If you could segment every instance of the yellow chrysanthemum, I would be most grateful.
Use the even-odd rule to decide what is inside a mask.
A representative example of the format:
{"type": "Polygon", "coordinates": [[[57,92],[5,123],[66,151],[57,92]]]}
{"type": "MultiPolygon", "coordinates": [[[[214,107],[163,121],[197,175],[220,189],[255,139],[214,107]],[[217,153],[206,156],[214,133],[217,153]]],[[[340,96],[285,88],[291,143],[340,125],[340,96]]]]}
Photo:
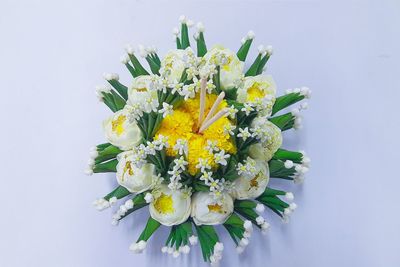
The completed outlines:
{"type": "MultiPolygon", "coordinates": [[[[224,127],[228,124],[233,124],[228,118],[224,117],[220,118],[202,133],[198,133],[199,126],[198,123],[200,104],[199,94],[195,98],[187,100],[178,108],[174,110],[173,114],[166,116],[162,122],[160,128],[156,134],[156,140],[160,134],[161,135],[168,137],[169,147],[166,152],[168,156],[176,156],[177,152],[173,148],[178,139],[185,139],[188,143],[188,172],[193,175],[197,172],[196,166],[198,163],[200,158],[207,160],[208,164],[215,168],[217,165],[214,160],[213,155],[205,148],[208,140],[216,142],[218,148],[223,149],[228,153],[235,154],[236,152],[236,148],[233,143],[229,134],[224,132],[224,127]]],[[[206,94],[205,115],[210,110],[217,97],[215,94],[206,94]]],[[[223,100],[218,107],[217,112],[228,105],[225,100],[223,100]]]]}

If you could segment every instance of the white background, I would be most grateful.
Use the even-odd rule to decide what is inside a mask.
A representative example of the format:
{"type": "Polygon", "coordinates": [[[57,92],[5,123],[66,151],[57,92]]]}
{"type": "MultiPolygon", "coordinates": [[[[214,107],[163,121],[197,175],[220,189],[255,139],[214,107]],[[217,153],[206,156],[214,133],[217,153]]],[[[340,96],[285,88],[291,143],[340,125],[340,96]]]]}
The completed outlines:
{"type": "Polygon", "coordinates": [[[220,230],[226,248],[222,266],[366,266],[400,267],[400,210],[398,205],[400,180],[398,168],[400,79],[400,3],[396,1],[175,1],[92,0],[88,1],[0,0],[1,153],[0,219],[0,266],[93,266],[97,267],[120,266],[203,266],[198,247],[191,256],[174,259],[158,253],[168,233],[164,228],[151,239],[147,252],[142,255],[132,255],[128,250],[129,244],[136,240],[144,225],[148,212],[145,208],[115,228],[110,225],[111,210],[98,213],[90,204],[93,200],[111,191],[115,184],[113,175],[97,175],[89,177],[83,175],[90,147],[104,141],[100,122],[111,113],[95,99],[94,86],[103,83],[102,72],[119,72],[123,82],[129,83],[129,74],[119,62],[125,43],[158,45],[161,55],[174,46],[170,30],[177,25],[178,15],[185,14],[196,21],[202,20],[206,26],[207,45],[222,43],[236,51],[241,39],[250,28],[256,32],[256,44],[273,44],[275,52],[268,65],[268,72],[274,76],[280,90],[306,85],[313,89],[313,97],[305,114],[304,130],[285,133],[285,147],[291,149],[305,149],[312,158],[312,168],[303,186],[273,182],[272,186],[294,191],[298,207],[289,224],[282,224],[271,212],[265,215],[273,226],[267,238],[255,232],[247,251],[241,257],[237,256],[227,234],[220,230]]]}

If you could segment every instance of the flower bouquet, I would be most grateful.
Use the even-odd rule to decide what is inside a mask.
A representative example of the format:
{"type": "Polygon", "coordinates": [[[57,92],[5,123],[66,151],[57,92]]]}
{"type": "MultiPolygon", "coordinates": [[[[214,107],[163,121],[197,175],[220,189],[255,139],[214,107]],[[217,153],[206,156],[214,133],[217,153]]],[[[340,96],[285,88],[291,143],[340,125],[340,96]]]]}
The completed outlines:
{"type": "Polygon", "coordinates": [[[289,151],[282,148],[282,131],[300,128],[300,110],[307,108],[307,102],[281,115],[277,113],[293,104],[310,96],[310,90],[306,87],[289,90],[283,95],[276,98],[276,85],[271,76],[262,74],[272,54],[272,47],[258,46],[258,54],[251,65],[245,70],[245,61],[254,39],[254,33],[250,31],[242,40],[242,44],[236,53],[219,45],[208,50],[205,42],[203,25],[198,23],[195,38],[196,53],[191,47],[188,30],[194,23],[182,16],[180,20],[182,28],[174,30],[176,49],[169,51],[162,60],[153,47],[139,47],[139,53],[148,63],[150,70],[142,66],[132,47],[128,46],[122,61],[134,79],[129,87],[120,83],[118,74],[104,74],[105,79],[111,85],[97,88],[98,98],[114,112],[103,124],[107,142],[92,148],[87,174],[115,172],[119,187],[93,203],[99,211],[107,208],[126,198],[112,218],[112,224],[116,225],[124,218],[138,209],[149,208],[149,217],[142,233],[130,247],[133,252],[143,252],[148,240],[161,225],[170,227],[170,234],[161,250],[176,257],[190,251],[190,246],[199,242],[204,260],[217,266],[224,248],[213,225],[223,225],[235,244],[239,253],[243,252],[253,231],[253,225],[265,233],[270,226],[261,214],[266,207],[286,221],[296,207],[291,193],[269,187],[270,178],[279,178],[301,183],[310,161],[304,152],[289,151]]]}

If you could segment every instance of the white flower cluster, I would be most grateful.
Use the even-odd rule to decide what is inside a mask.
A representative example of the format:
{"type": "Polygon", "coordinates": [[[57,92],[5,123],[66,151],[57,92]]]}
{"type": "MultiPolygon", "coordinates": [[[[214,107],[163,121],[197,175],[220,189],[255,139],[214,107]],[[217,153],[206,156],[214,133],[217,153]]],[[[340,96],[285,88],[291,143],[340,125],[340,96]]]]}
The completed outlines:
{"type": "Polygon", "coordinates": [[[246,36],[241,39],[241,43],[244,44],[247,40],[251,40],[255,38],[255,34],[254,32],[250,30],[247,34],[246,36]]]}
{"type": "Polygon", "coordinates": [[[217,242],[214,246],[213,252],[215,252],[210,257],[211,266],[219,266],[219,262],[221,261],[222,257],[222,253],[224,249],[224,247],[223,243],[219,242],[217,242]]]}
{"type": "Polygon", "coordinates": [[[112,225],[118,225],[119,221],[122,217],[126,215],[127,212],[134,207],[134,203],[132,199],[128,199],[124,204],[120,206],[117,212],[113,215],[112,220],[112,225]]]}
{"type": "Polygon", "coordinates": [[[187,245],[183,245],[176,249],[173,247],[171,247],[165,246],[161,248],[162,253],[166,253],[171,255],[175,258],[177,258],[179,257],[181,253],[186,254],[188,254],[190,251],[190,247],[187,245]]]}
{"type": "Polygon", "coordinates": [[[89,155],[90,157],[87,164],[87,168],[85,169],[84,173],[89,176],[93,174],[93,170],[95,163],[95,161],[98,156],[98,154],[97,147],[92,147],[90,150],[89,155]]]}
{"type": "Polygon", "coordinates": [[[141,144],[138,146],[133,148],[132,151],[133,155],[132,156],[132,164],[136,166],[135,167],[139,168],[143,167],[143,165],[147,163],[146,158],[149,155],[155,155],[156,151],[160,151],[169,146],[168,141],[167,143],[168,138],[161,135],[159,135],[157,139],[151,142],[147,142],[147,146],[143,144],[141,144]]]}
{"type": "Polygon", "coordinates": [[[97,210],[101,211],[108,208],[113,205],[117,202],[117,198],[115,197],[111,197],[108,202],[106,199],[102,198],[98,199],[93,202],[93,204],[97,210]]]}
{"type": "Polygon", "coordinates": [[[243,234],[243,238],[240,240],[238,245],[236,248],[237,253],[239,254],[243,253],[246,247],[248,246],[250,238],[252,234],[253,230],[253,226],[251,221],[247,220],[245,220],[243,226],[245,230],[243,234]]]}
{"type": "Polygon", "coordinates": [[[245,176],[252,177],[256,175],[257,171],[256,165],[256,161],[250,157],[246,157],[248,158],[242,163],[238,163],[237,170],[239,175],[243,175],[245,176]]]}
{"type": "Polygon", "coordinates": [[[300,88],[288,89],[286,90],[286,94],[295,93],[299,93],[304,96],[305,96],[306,99],[310,99],[311,97],[312,91],[307,87],[302,87],[300,88]]]}
{"type": "Polygon", "coordinates": [[[180,183],[181,179],[181,173],[185,171],[188,164],[189,163],[185,160],[184,156],[180,156],[180,158],[178,158],[174,159],[174,165],[172,170],[168,171],[168,173],[170,176],[170,182],[168,185],[168,187],[172,190],[177,190],[182,188],[182,184],[180,183]]]}
{"type": "Polygon", "coordinates": [[[301,104],[299,104],[301,105],[297,108],[292,109],[291,112],[292,115],[296,117],[295,118],[294,129],[301,129],[302,127],[302,117],[300,113],[301,110],[304,110],[308,108],[308,104],[309,103],[305,102],[301,104]]]}
{"type": "Polygon", "coordinates": [[[311,161],[309,157],[307,156],[305,151],[301,151],[302,155],[303,155],[301,164],[294,163],[294,162],[290,160],[286,160],[284,163],[285,168],[289,169],[294,167],[296,172],[295,172],[293,181],[296,183],[301,183],[304,181],[305,175],[309,170],[309,168],[311,161]]]}
{"type": "Polygon", "coordinates": [[[108,85],[104,86],[96,86],[96,95],[99,101],[102,102],[104,101],[104,97],[103,93],[110,93],[111,89],[112,88],[108,85]]]}
{"type": "Polygon", "coordinates": [[[143,240],[141,240],[136,243],[131,244],[129,248],[133,253],[138,253],[138,254],[143,252],[146,248],[147,244],[147,242],[143,240]]]}
{"type": "Polygon", "coordinates": [[[297,204],[295,203],[290,203],[289,207],[285,208],[284,210],[283,219],[282,217],[283,222],[287,223],[289,220],[289,218],[290,216],[297,207],[297,204]]]}
{"type": "MultiPolygon", "coordinates": [[[[266,221],[264,217],[260,216],[259,215],[256,219],[256,223],[261,227],[261,230],[264,235],[267,233],[269,228],[270,228],[270,224],[266,221]]],[[[263,212],[265,208],[262,204],[257,204],[256,210],[257,209],[257,207],[259,212],[263,212]]]]}

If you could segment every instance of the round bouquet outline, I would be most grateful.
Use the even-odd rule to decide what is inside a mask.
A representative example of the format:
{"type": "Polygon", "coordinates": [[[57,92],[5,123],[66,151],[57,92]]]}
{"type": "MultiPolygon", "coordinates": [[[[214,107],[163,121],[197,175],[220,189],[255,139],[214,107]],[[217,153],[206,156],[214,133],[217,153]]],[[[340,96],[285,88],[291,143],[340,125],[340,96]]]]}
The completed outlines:
{"type": "Polygon", "coordinates": [[[223,246],[213,225],[223,225],[241,253],[248,244],[254,225],[265,234],[270,225],[261,214],[266,207],[286,221],[297,206],[293,201],[293,193],[268,187],[271,177],[302,182],[311,160],[304,153],[282,149],[282,131],[301,128],[300,110],[308,108],[306,102],[281,115],[275,114],[312,95],[307,87],[288,89],[284,95],[276,97],[276,85],[271,75],[263,75],[266,65],[272,54],[272,47],[258,46],[259,52],[254,61],[245,72],[244,64],[254,39],[254,33],[250,30],[236,54],[220,45],[208,50],[205,42],[203,25],[198,22],[195,36],[197,54],[191,49],[188,32],[193,22],[181,16],[181,29],[173,30],[177,48],[168,52],[164,58],[160,59],[154,47],[139,47],[139,54],[149,63],[150,71],[143,67],[131,45],[126,48],[127,54],[120,59],[134,78],[130,87],[120,84],[118,74],[104,74],[110,86],[97,87],[97,97],[114,112],[103,124],[107,142],[92,148],[87,174],[110,172],[115,172],[119,186],[110,193],[94,202],[97,209],[102,210],[116,204],[119,199],[127,198],[113,216],[112,222],[115,226],[125,217],[137,210],[148,206],[150,216],[142,233],[130,248],[134,252],[143,252],[148,240],[162,224],[172,228],[162,252],[171,254],[175,257],[190,251],[190,246],[199,242],[204,260],[217,265],[222,257],[223,246]]]}

